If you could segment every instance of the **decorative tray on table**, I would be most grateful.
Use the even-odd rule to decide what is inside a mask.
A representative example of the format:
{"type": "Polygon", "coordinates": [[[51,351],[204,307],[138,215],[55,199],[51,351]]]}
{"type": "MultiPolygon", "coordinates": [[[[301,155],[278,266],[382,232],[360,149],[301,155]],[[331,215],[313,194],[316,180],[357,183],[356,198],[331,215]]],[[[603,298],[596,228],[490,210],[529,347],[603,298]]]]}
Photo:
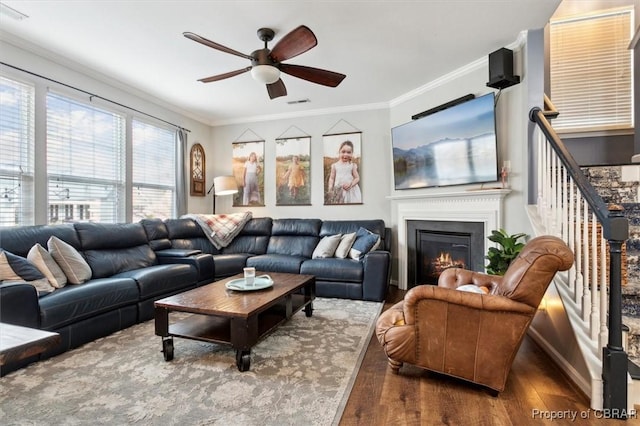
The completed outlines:
{"type": "Polygon", "coordinates": [[[231,290],[238,291],[252,291],[264,289],[268,288],[273,286],[273,281],[269,275],[261,275],[255,277],[253,284],[247,284],[245,278],[236,279],[229,281],[225,284],[226,288],[231,290]]]}

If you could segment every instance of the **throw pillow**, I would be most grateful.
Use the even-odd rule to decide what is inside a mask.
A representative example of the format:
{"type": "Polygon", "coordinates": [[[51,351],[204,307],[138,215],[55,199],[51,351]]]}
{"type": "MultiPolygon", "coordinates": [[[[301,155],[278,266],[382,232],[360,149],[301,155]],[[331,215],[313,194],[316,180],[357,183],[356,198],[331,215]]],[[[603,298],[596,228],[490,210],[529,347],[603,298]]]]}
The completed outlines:
{"type": "Polygon", "coordinates": [[[27,255],[27,259],[32,262],[35,266],[47,279],[51,285],[56,288],[63,288],[67,283],[67,277],[48,251],[37,242],[29,251],[27,255]]]}
{"type": "Polygon", "coordinates": [[[52,289],[44,275],[32,264],[26,259],[8,252],[4,250],[0,250],[0,281],[15,281],[26,282],[34,286],[40,292],[47,291],[51,291],[52,289]]]}
{"type": "Polygon", "coordinates": [[[380,236],[362,227],[360,227],[356,233],[356,238],[350,250],[349,257],[356,260],[360,260],[365,255],[369,252],[375,250],[379,246],[380,242],[380,236]]]}
{"type": "Polygon", "coordinates": [[[336,250],[341,240],[341,234],[335,234],[337,235],[326,236],[322,238],[316,247],[312,255],[312,259],[323,258],[328,258],[333,257],[336,250]]]}
{"type": "Polygon", "coordinates": [[[340,242],[335,252],[335,257],[344,259],[348,257],[351,248],[356,238],[356,232],[351,233],[342,235],[340,242]]]}
{"type": "Polygon", "coordinates": [[[53,258],[66,276],[69,284],[82,284],[91,278],[92,274],[91,268],[78,251],[74,247],[54,236],[51,236],[47,243],[48,249],[53,258]]]}
{"type": "Polygon", "coordinates": [[[457,290],[475,293],[486,294],[488,293],[488,288],[483,286],[477,286],[473,284],[466,284],[468,285],[463,285],[456,288],[457,290]]]}

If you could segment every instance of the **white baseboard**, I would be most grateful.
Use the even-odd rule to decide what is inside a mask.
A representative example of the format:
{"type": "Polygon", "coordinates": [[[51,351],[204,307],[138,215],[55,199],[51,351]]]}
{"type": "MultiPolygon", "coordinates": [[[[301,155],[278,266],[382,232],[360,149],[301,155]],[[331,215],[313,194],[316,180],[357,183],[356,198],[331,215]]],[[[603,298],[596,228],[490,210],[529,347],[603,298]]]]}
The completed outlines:
{"type": "MultiPolygon", "coordinates": [[[[529,328],[528,333],[537,344],[542,347],[545,352],[552,358],[575,385],[589,398],[592,394],[591,377],[584,377],[574,368],[572,364],[568,361],[535,329],[532,324],[529,328]]],[[[591,405],[594,405],[592,400],[591,405]]],[[[590,407],[596,409],[596,407],[590,407]]]]}

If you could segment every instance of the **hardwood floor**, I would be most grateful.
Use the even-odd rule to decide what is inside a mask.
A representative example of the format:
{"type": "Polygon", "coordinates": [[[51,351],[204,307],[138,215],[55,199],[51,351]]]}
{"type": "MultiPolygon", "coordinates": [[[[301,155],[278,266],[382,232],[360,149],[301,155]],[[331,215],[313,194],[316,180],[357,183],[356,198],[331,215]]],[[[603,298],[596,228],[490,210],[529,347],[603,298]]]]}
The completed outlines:
{"type": "MultiPolygon", "coordinates": [[[[373,335],[339,425],[395,425],[538,425],[542,423],[584,425],[612,424],[613,420],[599,419],[599,414],[590,409],[587,397],[577,390],[543,351],[527,336],[523,342],[512,367],[505,390],[496,397],[485,388],[460,380],[431,372],[405,364],[398,375],[392,374],[381,346],[373,335]],[[551,420],[548,416],[553,414],[564,417],[551,420]]],[[[384,310],[403,298],[405,292],[392,286],[384,310]]]]}

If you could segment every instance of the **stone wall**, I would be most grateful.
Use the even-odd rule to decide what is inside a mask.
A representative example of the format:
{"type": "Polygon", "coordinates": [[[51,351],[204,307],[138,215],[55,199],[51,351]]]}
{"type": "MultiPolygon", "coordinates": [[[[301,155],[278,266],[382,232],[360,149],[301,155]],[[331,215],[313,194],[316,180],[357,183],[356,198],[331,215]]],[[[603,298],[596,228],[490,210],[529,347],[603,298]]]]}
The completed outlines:
{"type": "Polygon", "coordinates": [[[622,166],[597,166],[583,167],[582,169],[590,182],[605,202],[621,205],[624,209],[624,215],[629,221],[629,238],[626,242],[627,254],[628,282],[622,289],[623,297],[622,303],[623,321],[629,328],[629,335],[627,351],[630,357],[635,360],[640,360],[640,209],[640,165],[626,165],[622,166]]]}

